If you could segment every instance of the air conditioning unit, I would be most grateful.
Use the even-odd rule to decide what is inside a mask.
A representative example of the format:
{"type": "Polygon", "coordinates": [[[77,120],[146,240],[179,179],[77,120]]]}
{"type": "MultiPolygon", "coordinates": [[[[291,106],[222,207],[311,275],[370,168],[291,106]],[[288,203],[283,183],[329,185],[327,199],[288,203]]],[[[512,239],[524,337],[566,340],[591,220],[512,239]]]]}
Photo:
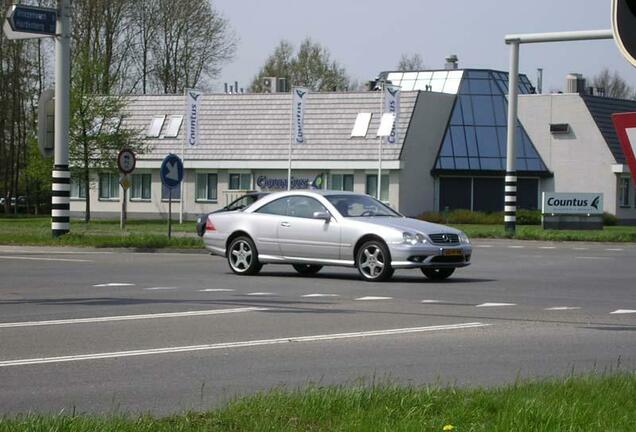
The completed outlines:
{"type": "Polygon", "coordinates": [[[264,77],[262,80],[262,88],[264,93],[275,93],[277,88],[277,78],[275,77],[264,77]]]}
{"type": "Polygon", "coordinates": [[[276,87],[276,91],[284,93],[289,91],[288,84],[288,79],[286,78],[278,78],[277,81],[276,87]]]}

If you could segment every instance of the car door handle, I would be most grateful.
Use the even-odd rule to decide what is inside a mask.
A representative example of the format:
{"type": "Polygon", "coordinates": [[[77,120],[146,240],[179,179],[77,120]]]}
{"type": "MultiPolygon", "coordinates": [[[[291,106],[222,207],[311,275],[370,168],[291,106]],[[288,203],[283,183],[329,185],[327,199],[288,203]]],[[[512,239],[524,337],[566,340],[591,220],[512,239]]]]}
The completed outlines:
{"type": "Polygon", "coordinates": [[[289,222],[281,222],[281,226],[284,227],[288,227],[290,226],[289,222]]]}

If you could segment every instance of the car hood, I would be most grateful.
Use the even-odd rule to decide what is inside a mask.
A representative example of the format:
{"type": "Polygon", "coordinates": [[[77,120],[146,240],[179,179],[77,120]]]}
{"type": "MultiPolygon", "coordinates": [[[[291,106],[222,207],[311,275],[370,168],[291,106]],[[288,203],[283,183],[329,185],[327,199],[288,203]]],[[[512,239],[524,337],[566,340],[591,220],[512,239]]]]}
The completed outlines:
{"type": "Polygon", "coordinates": [[[423,234],[448,233],[452,233],[459,234],[461,231],[451,227],[439,224],[432,223],[416,219],[403,217],[404,218],[394,217],[357,217],[350,219],[370,224],[394,228],[401,231],[406,231],[415,233],[419,232],[423,234]]]}

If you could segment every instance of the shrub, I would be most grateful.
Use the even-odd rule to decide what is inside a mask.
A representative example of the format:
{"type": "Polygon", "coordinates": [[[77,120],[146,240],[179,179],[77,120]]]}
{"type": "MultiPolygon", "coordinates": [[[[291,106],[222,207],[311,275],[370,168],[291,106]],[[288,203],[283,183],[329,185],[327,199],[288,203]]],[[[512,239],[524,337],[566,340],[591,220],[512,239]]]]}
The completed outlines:
{"type": "Polygon", "coordinates": [[[602,217],[604,226],[613,226],[617,225],[618,222],[618,218],[614,215],[610,213],[606,212],[604,212],[602,217]]]}
{"type": "Polygon", "coordinates": [[[518,225],[541,225],[541,210],[533,210],[517,209],[516,221],[518,225]]]}
{"type": "MultiPolygon", "coordinates": [[[[494,225],[500,225],[504,223],[503,212],[494,212],[490,213],[466,210],[462,209],[457,209],[447,212],[426,212],[418,216],[419,219],[434,223],[451,224],[471,224],[494,225]]],[[[541,214],[539,210],[517,210],[517,224],[522,225],[541,225],[541,214]]]]}

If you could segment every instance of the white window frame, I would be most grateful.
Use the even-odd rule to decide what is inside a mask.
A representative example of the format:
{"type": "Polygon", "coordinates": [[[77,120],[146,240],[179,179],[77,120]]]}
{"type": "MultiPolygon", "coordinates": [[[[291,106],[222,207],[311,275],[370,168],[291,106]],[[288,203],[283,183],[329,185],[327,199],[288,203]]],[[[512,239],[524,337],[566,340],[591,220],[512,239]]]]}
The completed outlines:
{"type": "Polygon", "coordinates": [[[137,173],[131,174],[131,178],[132,182],[130,190],[130,201],[134,201],[141,202],[145,201],[147,202],[151,201],[152,197],[152,177],[151,173],[145,173],[137,173]],[[148,196],[147,198],[143,196],[143,182],[144,176],[150,179],[149,183],[148,196]],[[142,194],[139,196],[135,196],[136,179],[140,179],[141,183],[141,186],[139,190],[142,194]]]}
{"type": "Polygon", "coordinates": [[[209,172],[197,172],[195,178],[195,202],[212,203],[217,203],[219,194],[219,176],[217,172],[209,172]],[[210,194],[209,187],[209,176],[212,175],[216,177],[216,199],[209,198],[210,194]],[[199,188],[200,184],[199,182],[200,176],[205,176],[205,198],[199,197],[199,188]]]}
{"type": "Polygon", "coordinates": [[[119,178],[118,174],[109,172],[103,172],[99,174],[98,189],[98,201],[119,201],[119,189],[120,187],[119,182],[119,178]],[[102,189],[103,177],[108,176],[109,186],[109,196],[106,197],[102,196],[102,189]],[[112,183],[114,178],[114,184],[112,183]]]}
{"type": "Polygon", "coordinates": [[[386,177],[386,199],[382,199],[384,194],[384,189],[381,184],[381,190],[380,192],[381,198],[376,198],[377,188],[377,176],[378,176],[377,172],[366,172],[365,175],[365,193],[385,203],[389,202],[390,192],[390,174],[388,171],[387,173],[383,172],[382,173],[381,181],[383,182],[386,177]],[[376,186],[375,190],[371,193],[369,193],[368,188],[368,181],[369,177],[376,177],[376,186]]]}
{"type": "Polygon", "coordinates": [[[354,191],[355,189],[355,174],[350,172],[334,172],[329,174],[329,183],[328,188],[332,190],[348,191],[350,190],[348,190],[344,188],[345,184],[344,179],[345,176],[351,176],[352,182],[352,188],[350,191],[354,191]],[[339,189],[334,189],[333,183],[333,177],[335,177],[336,176],[341,177],[341,186],[343,186],[339,189]]]}
{"type": "Polygon", "coordinates": [[[252,188],[253,180],[253,176],[251,172],[246,172],[234,171],[228,173],[228,190],[251,190],[252,188]],[[234,188],[231,187],[231,179],[233,175],[238,175],[239,177],[239,187],[238,189],[234,188]],[[244,176],[249,176],[249,184],[247,188],[243,188],[241,187],[243,182],[244,176]]]}
{"type": "Polygon", "coordinates": [[[70,185],[71,183],[70,200],[85,201],[86,197],[86,190],[84,180],[73,176],[71,176],[70,185]]]}

